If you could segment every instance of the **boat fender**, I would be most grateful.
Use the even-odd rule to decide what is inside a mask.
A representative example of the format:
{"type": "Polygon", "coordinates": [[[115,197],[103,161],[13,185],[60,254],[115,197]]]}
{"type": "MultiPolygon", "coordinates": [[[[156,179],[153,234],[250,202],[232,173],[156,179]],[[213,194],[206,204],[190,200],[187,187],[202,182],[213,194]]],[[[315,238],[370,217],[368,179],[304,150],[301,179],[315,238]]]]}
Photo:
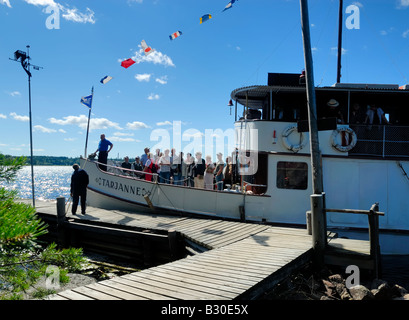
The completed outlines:
{"type": "Polygon", "coordinates": [[[292,144],[290,143],[288,138],[293,132],[298,133],[298,129],[296,124],[293,124],[288,127],[283,131],[282,136],[282,140],[284,145],[287,149],[296,153],[298,152],[305,147],[307,143],[307,139],[305,137],[304,133],[299,133],[300,135],[300,143],[298,144],[292,144]]]}
{"type": "Polygon", "coordinates": [[[338,130],[334,130],[331,136],[331,145],[337,150],[341,152],[348,152],[354,148],[357,143],[357,136],[354,130],[348,127],[344,127],[340,128],[336,129],[338,130]],[[350,142],[347,146],[343,146],[337,142],[336,137],[342,132],[348,133],[350,138],[349,139],[350,142]]]}

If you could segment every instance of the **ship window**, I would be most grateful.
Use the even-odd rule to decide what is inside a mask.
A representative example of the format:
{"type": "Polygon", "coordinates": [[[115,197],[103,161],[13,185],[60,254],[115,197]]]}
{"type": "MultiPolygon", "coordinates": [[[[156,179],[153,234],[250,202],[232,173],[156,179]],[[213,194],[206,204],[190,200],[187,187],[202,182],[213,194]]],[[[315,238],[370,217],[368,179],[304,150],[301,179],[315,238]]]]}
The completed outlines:
{"type": "Polygon", "coordinates": [[[306,190],[308,186],[308,167],[307,163],[299,162],[277,162],[277,188],[284,189],[291,189],[306,190]]]}

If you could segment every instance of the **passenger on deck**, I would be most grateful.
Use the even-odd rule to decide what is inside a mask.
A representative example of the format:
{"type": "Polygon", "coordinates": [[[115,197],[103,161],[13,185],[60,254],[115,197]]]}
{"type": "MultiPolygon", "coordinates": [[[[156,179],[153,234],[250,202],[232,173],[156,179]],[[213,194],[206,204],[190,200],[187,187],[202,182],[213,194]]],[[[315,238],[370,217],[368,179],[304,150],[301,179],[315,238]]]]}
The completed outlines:
{"type": "Polygon", "coordinates": [[[211,156],[209,155],[207,156],[206,157],[206,161],[205,163],[206,167],[204,175],[204,188],[208,190],[213,190],[214,188],[213,182],[214,178],[214,173],[215,167],[211,159],[211,156]]]}
{"type": "Polygon", "coordinates": [[[187,156],[185,162],[186,166],[185,167],[185,174],[186,180],[187,178],[186,185],[189,187],[194,187],[194,181],[193,168],[195,164],[194,162],[194,158],[192,157],[191,153],[187,153],[187,156]]]}
{"type": "Polygon", "coordinates": [[[145,180],[149,181],[153,181],[152,180],[153,175],[149,173],[152,173],[152,169],[153,161],[150,159],[153,158],[153,154],[151,153],[147,153],[146,155],[147,159],[145,163],[144,170],[142,170],[148,174],[145,174],[145,180]]]}
{"type": "Polygon", "coordinates": [[[139,172],[144,171],[143,170],[143,166],[141,162],[140,163],[140,159],[138,155],[135,159],[135,161],[133,165],[133,169],[136,171],[140,171],[138,172],[135,172],[135,176],[139,178],[142,178],[143,176],[143,174],[139,172]]]}
{"type": "Polygon", "coordinates": [[[170,150],[168,149],[167,148],[164,152],[166,153],[159,159],[160,172],[159,176],[160,178],[159,182],[161,183],[165,183],[170,184],[170,173],[171,167],[170,169],[171,162],[169,154],[170,150]]]}
{"type": "Polygon", "coordinates": [[[229,155],[227,158],[226,156],[226,164],[224,167],[223,172],[224,182],[224,186],[225,188],[228,184],[231,188],[232,184],[233,170],[232,159],[229,155]]]}
{"type": "Polygon", "coordinates": [[[216,162],[215,175],[215,179],[217,187],[217,190],[221,191],[222,189],[223,191],[223,178],[224,178],[223,174],[223,170],[225,165],[222,159],[222,153],[218,153],[217,156],[218,161],[216,162]]]}
{"type": "Polygon", "coordinates": [[[368,108],[366,115],[365,123],[367,124],[369,123],[370,125],[375,124],[389,124],[389,121],[386,119],[384,111],[381,108],[377,107],[373,104],[371,105],[369,105],[368,108]]]}
{"type": "Polygon", "coordinates": [[[196,155],[196,160],[195,164],[193,168],[194,184],[195,188],[204,188],[204,177],[205,165],[205,161],[202,157],[202,153],[200,152],[196,152],[195,157],[196,155]]]}
{"type": "Polygon", "coordinates": [[[327,106],[328,108],[324,111],[324,115],[323,118],[336,118],[337,120],[337,124],[343,124],[345,123],[343,115],[339,107],[339,105],[340,105],[338,101],[334,99],[332,99],[327,102],[327,106]]]}
{"type": "Polygon", "coordinates": [[[363,124],[365,120],[365,114],[360,106],[360,104],[358,103],[354,103],[351,110],[349,123],[352,124],[363,124]]]}
{"type": "Polygon", "coordinates": [[[146,164],[146,162],[148,158],[148,154],[150,150],[147,146],[144,150],[144,154],[142,154],[141,159],[140,157],[142,165],[145,166],[146,164]]]}
{"type": "MultiPolygon", "coordinates": [[[[121,165],[121,167],[125,169],[129,169],[130,170],[132,166],[130,162],[129,161],[129,157],[127,156],[124,157],[124,161],[121,165]]],[[[127,170],[123,170],[123,173],[130,176],[131,172],[127,170]]]]}

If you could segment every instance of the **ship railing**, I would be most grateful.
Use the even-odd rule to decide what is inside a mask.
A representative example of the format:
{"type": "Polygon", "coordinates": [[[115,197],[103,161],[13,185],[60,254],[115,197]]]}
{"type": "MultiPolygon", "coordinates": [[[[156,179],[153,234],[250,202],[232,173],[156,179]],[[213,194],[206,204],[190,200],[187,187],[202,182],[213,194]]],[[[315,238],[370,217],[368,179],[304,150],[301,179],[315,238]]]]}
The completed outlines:
{"type": "Polygon", "coordinates": [[[379,125],[373,124],[375,125],[350,125],[350,128],[354,130],[357,136],[357,145],[348,153],[354,155],[367,155],[385,158],[392,157],[409,157],[409,126],[379,125]]]}
{"type": "MultiPolygon", "coordinates": [[[[323,248],[325,252],[320,252],[320,254],[329,255],[337,251],[333,247],[331,251],[328,241],[327,220],[326,215],[328,212],[346,214],[364,214],[368,216],[368,228],[370,249],[369,256],[369,260],[372,261],[372,268],[377,279],[381,274],[381,257],[379,241],[379,216],[384,216],[385,213],[379,211],[379,202],[373,204],[369,210],[349,209],[330,209],[326,208],[322,208],[323,215],[323,222],[320,228],[324,228],[324,232],[323,232],[317,228],[314,231],[314,225],[312,221],[313,217],[311,211],[307,211],[307,231],[309,235],[313,235],[313,238],[317,239],[324,244],[323,248]],[[326,239],[320,239],[323,235],[326,239]]],[[[318,197],[325,197],[325,193],[324,193],[318,197]]],[[[344,251],[341,255],[346,253],[344,251]]]]}
{"type": "Polygon", "coordinates": [[[158,175],[157,173],[153,173],[131,169],[124,168],[119,165],[115,164],[114,160],[109,162],[112,164],[107,164],[101,163],[95,160],[90,160],[94,163],[99,167],[101,166],[105,166],[107,168],[106,172],[112,173],[112,174],[120,176],[124,176],[137,179],[144,179],[143,177],[146,175],[151,175],[152,177],[152,181],[156,181],[158,175]]]}

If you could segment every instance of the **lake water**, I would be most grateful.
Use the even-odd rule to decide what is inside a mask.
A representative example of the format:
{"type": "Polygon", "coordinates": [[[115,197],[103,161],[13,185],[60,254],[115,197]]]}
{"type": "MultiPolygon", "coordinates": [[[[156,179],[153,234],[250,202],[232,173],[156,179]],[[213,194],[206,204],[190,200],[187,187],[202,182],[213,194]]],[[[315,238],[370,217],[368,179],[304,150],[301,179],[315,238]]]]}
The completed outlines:
{"type": "MultiPolygon", "coordinates": [[[[62,196],[66,197],[68,199],[70,196],[70,188],[71,176],[73,172],[72,166],[34,166],[34,171],[35,199],[42,200],[56,200],[57,197],[62,196]]],[[[32,189],[31,166],[27,166],[18,172],[17,179],[9,184],[3,183],[0,185],[9,190],[18,190],[18,198],[28,199],[32,199],[32,189]]]]}

